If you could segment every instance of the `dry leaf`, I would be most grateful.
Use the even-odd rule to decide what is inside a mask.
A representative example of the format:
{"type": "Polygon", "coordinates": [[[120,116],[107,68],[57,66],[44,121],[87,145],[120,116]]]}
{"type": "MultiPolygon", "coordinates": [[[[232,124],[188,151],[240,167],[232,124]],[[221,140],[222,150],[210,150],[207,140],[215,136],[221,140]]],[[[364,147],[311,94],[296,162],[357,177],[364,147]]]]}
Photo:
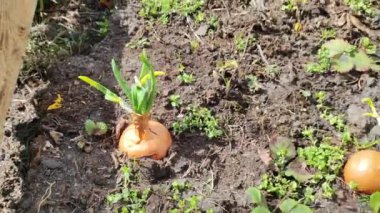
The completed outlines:
{"type": "Polygon", "coordinates": [[[63,133],[52,130],[48,132],[50,133],[49,134],[53,140],[56,144],[60,144],[61,140],[63,136],[63,133]]]}
{"type": "Polygon", "coordinates": [[[296,22],[294,25],[294,28],[295,32],[300,32],[302,29],[302,24],[300,22],[296,22]]]}
{"type": "Polygon", "coordinates": [[[49,105],[48,109],[46,110],[53,110],[58,109],[62,107],[62,103],[63,99],[60,94],[58,94],[56,99],[55,99],[53,104],[49,105]]]}

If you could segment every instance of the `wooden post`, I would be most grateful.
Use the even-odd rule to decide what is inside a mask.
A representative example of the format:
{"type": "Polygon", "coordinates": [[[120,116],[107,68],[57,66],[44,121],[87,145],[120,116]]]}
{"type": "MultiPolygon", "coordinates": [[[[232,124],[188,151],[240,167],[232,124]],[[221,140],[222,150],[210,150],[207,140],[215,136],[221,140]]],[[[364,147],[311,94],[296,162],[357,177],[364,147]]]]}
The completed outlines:
{"type": "Polygon", "coordinates": [[[5,119],[11,102],[16,85],[18,75],[22,65],[22,60],[27,42],[29,33],[33,20],[34,13],[36,8],[36,0],[0,0],[0,142],[3,141],[5,119]]]}

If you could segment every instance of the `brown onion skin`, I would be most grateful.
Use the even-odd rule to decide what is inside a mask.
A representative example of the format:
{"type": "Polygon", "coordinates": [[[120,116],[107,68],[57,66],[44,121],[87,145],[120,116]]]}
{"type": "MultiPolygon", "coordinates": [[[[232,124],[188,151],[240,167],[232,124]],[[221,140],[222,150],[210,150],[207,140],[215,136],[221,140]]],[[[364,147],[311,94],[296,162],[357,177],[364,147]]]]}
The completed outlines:
{"type": "Polygon", "coordinates": [[[128,157],[134,159],[144,157],[151,157],[156,160],[161,160],[166,156],[168,151],[172,144],[171,136],[168,130],[165,126],[158,122],[153,120],[149,120],[144,128],[144,133],[142,138],[140,138],[138,129],[135,124],[129,125],[123,132],[119,140],[118,149],[123,152],[127,153],[128,157]]]}
{"type": "Polygon", "coordinates": [[[371,194],[377,191],[380,191],[380,152],[372,150],[362,150],[351,155],[345,165],[344,170],[344,179],[347,184],[354,182],[357,186],[357,190],[367,194],[371,194]]]}

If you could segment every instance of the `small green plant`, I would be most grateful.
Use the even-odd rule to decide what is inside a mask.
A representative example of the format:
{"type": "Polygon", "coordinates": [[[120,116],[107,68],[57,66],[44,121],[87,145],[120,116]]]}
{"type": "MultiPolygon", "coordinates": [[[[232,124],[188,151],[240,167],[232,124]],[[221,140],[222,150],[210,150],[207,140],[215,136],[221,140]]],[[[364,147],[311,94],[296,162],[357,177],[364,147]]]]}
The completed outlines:
{"type": "Polygon", "coordinates": [[[103,122],[94,122],[93,120],[89,119],[87,119],[84,124],[85,130],[88,135],[94,135],[98,136],[103,135],[106,133],[107,133],[108,129],[107,124],[103,122]]]}
{"type": "Polygon", "coordinates": [[[289,178],[284,174],[272,175],[264,174],[261,178],[261,182],[259,186],[258,185],[259,189],[263,190],[276,196],[280,198],[285,196],[294,197],[298,197],[297,190],[299,190],[301,186],[300,185],[297,180],[290,178],[289,178]]]}
{"type": "Polygon", "coordinates": [[[190,43],[190,47],[192,52],[196,52],[199,48],[200,47],[200,43],[196,40],[191,40],[190,43]]]}
{"type": "Polygon", "coordinates": [[[237,61],[235,60],[227,60],[225,61],[218,61],[216,65],[218,69],[218,72],[219,78],[220,76],[223,81],[225,86],[225,92],[228,97],[230,92],[231,86],[231,77],[228,77],[227,72],[227,70],[231,70],[239,68],[237,67],[239,66],[237,61]]]}
{"type": "Polygon", "coordinates": [[[379,126],[380,122],[380,115],[378,114],[374,104],[371,98],[367,97],[362,99],[362,102],[367,104],[370,108],[371,112],[370,113],[366,113],[363,115],[367,116],[372,117],[376,119],[377,119],[377,123],[379,126]]]}
{"type": "Polygon", "coordinates": [[[171,194],[172,192],[171,199],[176,203],[176,207],[172,209],[170,209],[169,213],[200,213],[201,211],[199,207],[199,202],[201,199],[201,197],[197,195],[190,196],[189,198],[185,199],[183,197],[184,192],[185,192],[190,189],[191,189],[191,185],[186,181],[182,182],[177,181],[173,181],[172,185],[171,186],[171,194]]]}
{"type": "Polygon", "coordinates": [[[158,20],[166,25],[169,21],[169,17],[174,14],[178,14],[186,17],[195,14],[202,8],[204,4],[204,0],[141,0],[142,9],[139,11],[139,15],[145,18],[153,20],[158,20]]]}
{"type": "Polygon", "coordinates": [[[377,50],[377,48],[376,44],[367,37],[363,37],[360,39],[360,43],[359,46],[363,49],[364,49],[367,54],[375,54],[377,50]]]}
{"type": "Polygon", "coordinates": [[[211,111],[206,108],[194,106],[188,106],[186,115],[178,121],[173,123],[172,127],[175,134],[180,134],[186,131],[194,132],[192,131],[197,130],[203,131],[209,139],[218,137],[222,135],[222,131],[219,126],[218,121],[211,113],[211,111]]]}
{"type": "Polygon", "coordinates": [[[117,192],[109,194],[106,197],[107,204],[111,206],[115,205],[117,212],[121,211],[122,212],[132,212],[145,213],[145,206],[152,190],[148,188],[142,191],[134,189],[131,189],[131,185],[132,171],[128,166],[123,166],[120,170],[122,174],[122,181],[117,188],[120,188],[120,192],[117,192]]]}
{"type": "Polygon", "coordinates": [[[321,32],[321,39],[325,41],[329,39],[332,39],[336,37],[336,30],[334,29],[323,29],[321,32]]]}
{"type": "Polygon", "coordinates": [[[272,78],[277,76],[280,72],[280,68],[275,64],[268,64],[270,65],[266,65],[265,68],[265,72],[268,76],[272,77],[272,78]]]}
{"type": "Polygon", "coordinates": [[[252,209],[251,213],[270,213],[265,197],[262,194],[260,190],[255,187],[251,187],[246,190],[246,194],[247,194],[252,204],[256,205],[256,207],[252,209]]]}
{"type": "Polygon", "coordinates": [[[337,174],[342,166],[344,161],[344,157],[345,151],[340,148],[341,147],[331,145],[325,142],[318,145],[307,146],[307,147],[298,149],[298,155],[304,160],[307,165],[317,169],[322,173],[329,174],[337,174]]]}
{"type": "Polygon", "coordinates": [[[169,98],[170,103],[172,107],[176,108],[180,106],[182,103],[180,96],[181,95],[171,95],[169,98]]]}
{"type": "Polygon", "coordinates": [[[273,157],[275,165],[280,169],[283,169],[288,161],[291,159],[295,157],[296,153],[295,147],[293,143],[292,143],[290,139],[283,137],[278,137],[275,142],[270,143],[269,147],[273,157]]]}
{"type": "Polygon", "coordinates": [[[373,16],[375,11],[374,10],[372,5],[371,0],[344,0],[344,3],[351,8],[354,12],[361,13],[365,14],[369,16],[373,16]]]}
{"type": "Polygon", "coordinates": [[[219,19],[217,15],[212,15],[208,20],[209,28],[208,33],[212,34],[214,32],[219,28],[220,22],[219,24],[219,19]]]}
{"type": "Polygon", "coordinates": [[[150,42],[148,38],[142,37],[143,38],[136,39],[129,42],[126,46],[133,49],[144,48],[150,45],[150,42]]]}
{"type": "Polygon", "coordinates": [[[247,47],[248,47],[253,44],[256,40],[254,37],[250,36],[244,36],[240,33],[241,34],[237,34],[234,38],[234,42],[236,50],[241,53],[245,51],[247,47]]]}
{"type": "Polygon", "coordinates": [[[178,76],[178,79],[183,83],[187,84],[191,84],[195,82],[195,78],[193,74],[190,73],[190,74],[183,72],[178,76]]]}
{"type": "MultiPolygon", "coordinates": [[[[251,203],[255,205],[257,207],[254,207],[251,211],[251,213],[269,213],[271,212],[268,207],[265,197],[264,197],[259,189],[255,187],[251,187],[247,189],[246,193],[250,199],[251,203]]],[[[301,204],[295,200],[291,199],[284,199],[279,206],[279,209],[284,213],[311,213],[313,212],[308,206],[301,204]]]]}
{"type": "Polygon", "coordinates": [[[313,212],[308,206],[301,204],[295,200],[291,199],[286,199],[281,203],[279,207],[282,212],[285,213],[313,213],[313,212]]]}
{"type": "Polygon", "coordinates": [[[318,56],[319,62],[310,64],[307,67],[307,71],[311,73],[324,73],[331,68],[334,72],[335,71],[343,73],[348,72],[353,69],[364,72],[369,70],[380,71],[380,66],[376,64],[377,60],[374,58],[367,55],[365,47],[358,48],[341,39],[335,39],[327,42],[318,50],[318,56]]]}
{"type": "Polygon", "coordinates": [[[200,12],[195,16],[195,20],[198,24],[199,23],[203,22],[206,18],[206,14],[204,12],[200,12]]]}
{"type": "Polygon", "coordinates": [[[105,17],[102,17],[104,18],[100,21],[95,23],[98,25],[99,29],[99,35],[103,37],[104,37],[108,34],[109,30],[109,26],[110,26],[109,20],[105,17]]]}
{"type": "Polygon", "coordinates": [[[248,87],[251,92],[255,92],[259,90],[261,88],[260,86],[260,82],[259,84],[257,76],[251,74],[247,76],[246,77],[246,78],[248,82],[248,87]]]}
{"type": "Polygon", "coordinates": [[[315,133],[316,129],[312,127],[305,127],[301,134],[302,134],[303,138],[307,139],[313,143],[311,144],[316,144],[317,140],[315,137],[315,133]]]}
{"type": "Polygon", "coordinates": [[[328,48],[327,48],[324,46],[322,46],[318,51],[317,55],[319,62],[317,63],[312,63],[307,65],[307,72],[320,74],[323,73],[324,73],[330,68],[331,64],[330,60],[328,56],[329,56],[328,48]]]}
{"type": "Polygon", "coordinates": [[[380,192],[376,192],[372,194],[371,194],[369,202],[369,204],[373,212],[374,213],[379,213],[380,211],[380,192]]]}
{"type": "Polygon", "coordinates": [[[282,7],[280,8],[284,11],[289,12],[295,11],[300,9],[300,6],[301,8],[303,4],[307,3],[308,0],[283,0],[282,7]]]}

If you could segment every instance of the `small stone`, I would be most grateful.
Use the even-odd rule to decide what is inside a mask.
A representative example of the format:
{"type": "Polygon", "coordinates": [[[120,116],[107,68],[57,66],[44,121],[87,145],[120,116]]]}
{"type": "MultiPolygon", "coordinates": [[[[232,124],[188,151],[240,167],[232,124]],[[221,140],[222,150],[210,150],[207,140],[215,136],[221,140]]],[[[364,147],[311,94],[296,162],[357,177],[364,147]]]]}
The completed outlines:
{"type": "Polygon", "coordinates": [[[49,169],[58,169],[63,167],[63,163],[56,159],[52,158],[44,158],[41,160],[41,164],[45,167],[49,169]]]}
{"type": "Polygon", "coordinates": [[[206,35],[209,28],[209,25],[208,24],[204,24],[202,25],[197,29],[195,33],[199,36],[203,36],[206,35]]]}
{"type": "Polygon", "coordinates": [[[60,144],[61,140],[63,136],[63,133],[52,130],[48,132],[50,133],[49,134],[52,138],[56,144],[60,144]]]}
{"type": "Polygon", "coordinates": [[[84,150],[83,148],[84,152],[89,153],[93,150],[93,147],[91,145],[88,145],[84,146],[84,150]]]}
{"type": "Polygon", "coordinates": [[[380,137],[380,126],[378,125],[377,125],[373,127],[370,131],[368,135],[368,139],[371,141],[372,140],[379,139],[380,137]]]}
{"type": "Polygon", "coordinates": [[[348,108],[346,112],[347,114],[347,122],[353,126],[357,128],[356,131],[352,131],[355,133],[365,132],[371,125],[371,121],[369,117],[363,115],[368,111],[362,107],[355,104],[351,104],[348,108]]]}

